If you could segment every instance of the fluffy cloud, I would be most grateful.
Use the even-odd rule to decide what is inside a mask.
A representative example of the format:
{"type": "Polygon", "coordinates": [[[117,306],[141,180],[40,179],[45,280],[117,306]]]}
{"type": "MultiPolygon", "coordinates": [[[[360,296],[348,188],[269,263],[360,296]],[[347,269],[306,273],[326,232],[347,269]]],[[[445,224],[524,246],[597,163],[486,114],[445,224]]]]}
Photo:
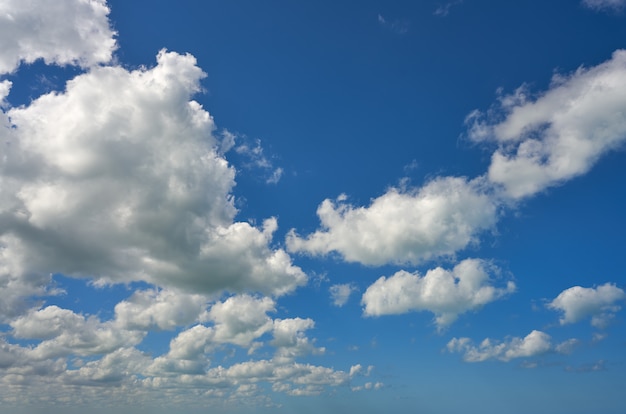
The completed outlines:
{"type": "Polygon", "coordinates": [[[222,343],[232,343],[241,346],[250,346],[252,341],[273,329],[273,323],[266,313],[275,311],[275,302],[271,299],[266,297],[262,298],[254,298],[248,295],[239,295],[227,299],[226,301],[216,303],[211,309],[209,313],[209,317],[215,324],[215,334],[213,340],[222,343]]]}
{"type": "Polygon", "coordinates": [[[488,173],[489,180],[502,187],[508,196],[515,199],[526,197],[587,172],[603,154],[622,145],[626,138],[626,51],[616,51],[610,60],[592,68],[581,68],[569,76],[555,76],[550,89],[535,99],[531,99],[523,86],[512,95],[502,96],[499,105],[485,114],[476,111],[468,117],[467,122],[470,126],[469,137],[475,141],[494,140],[501,146],[493,155],[488,173]]]}
{"type": "Polygon", "coordinates": [[[0,161],[0,277],[25,286],[26,294],[40,287],[45,274],[55,273],[114,282],[143,281],[199,293],[249,290],[278,295],[286,293],[306,282],[306,276],[282,249],[273,250],[268,246],[278,225],[275,219],[267,219],[260,230],[245,222],[233,222],[236,212],[230,192],[234,184],[234,171],[217,151],[213,119],[190,95],[200,90],[199,81],[204,75],[192,56],[160,51],[155,67],[130,72],[120,67],[99,67],[68,82],[66,92],[44,95],[25,107],[11,108],[3,115],[11,119],[11,127],[0,130],[6,149],[0,161]]]}
{"type": "Polygon", "coordinates": [[[626,297],[626,293],[621,289],[609,283],[593,288],[587,288],[575,286],[565,290],[546,306],[551,309],[564,313],[559,322],[563,325],[576,322],[591,317],[591,322],[594,327],[600,328],[604,328],[615,313],[622,308],[617,303],[623,301],[626,297]]]}
{"type": "Polygon", "coordinates": [[[51,2],[45,2],[30,0],[4,0],[0,5],[0,73],[9,73],[15,70],[21,62],[31,63],[41,58],[48,64],[53,63],[61,65],[72,64],[88,67],[110,61],[116,45],[114,37],[115,33],[111,30],[108,19],[109,10],[105,0],[58,0],[51,2]]]}
{"type": "Polygon", "coordinates": [[[274,321],[273,334],[274,337],[270,344],[277,348],[275,359],[282,361],[290,361],[297,357],[312,354],[321,354],[325,352],[325,348],[316,348],[313,341],[304,335],[304,331],[314,327],[314,323],[313,319],[292,318],[288,319],[278,319],[274,321]]]}
{"type": "Polygon", "coordinates": [[[115,313],[117,322],[126,329],[141,330],[161,329],[166,330],[198,321],[206,306],[207,299],[204,295],[185,294],[167,290],[149,289],[147,290],[137,291],[127,300],[121,301],[115,307],[115,313]]]}
{"type": "Polygon", "coordinates": [[[454,338],[447,343],[447,350],[450,352],[460,352],[464,353],[463,359],[468,362],[480,362],[492,359],[496,359],[502,361],[508,361],[518,358],[528,358],[554,351],[568,354],[578,341],[571,339],[555,346],[552,345],[550,335],[537,330],[534,330],[523,338],[518,337],[514,337],[502,342],[494,341],[488,338],[484,340],[477,346],[473,345],[472,341],[468,338],[454,338]]]}
{"type": "Polygon", "coordinates": [[[451,255],[475,241],[478,232],[491,228],[496,222],[497,208],[493,201],[481,188],[480,182],[454,177],[442,177],[431,181],[421,188],[407,192],[393,188],[373,201],[368,207],[355,207],[346,203],[346,196],[341,196],[335,201],[327,199],[318,207],[317,212],[323,228],[304,238],[299,237],[292,229],[286,239],[288,250],[295,252],[305,252],[316,255],[338,252],[349,262],[357,262],[369,265],[381,265],[387,263],[416,263],[439,256],[451,255]]]}
{"type": "Polygon", "coordinates": [[[72,355],[83,355],[106,354],[125,346],[132,346],[140,343],[144,336],[144,332],[133,331],[122,329],[113,322],[102,322],[94,316],[87,317],[53,305],[42,309],[30,312],[14,320],[10,324],[13,329],[12,335],[17,338],[42,340],[37,346],[29,350],[29,355],[36,359],[46,359],[72,355]]]}
{"type": "Polygon", "coordinates": [[[435,322],[440,329],[456,321],[458,315],[468,311],[477,309],[486,304],[514,291],[516,286],[510,280],[505,287],[495,287],[489,273],[498,269],[479,259],[466,259],[458,264],[450,271],[439,267],[429,270],[423,277],[416,273],[400,271],[388,278],[382,277],[369,287],[363,295],[362,302],[365,306],[364,315],[372,316],[406,313],[412,311],[428,311],[435,314],[435,322]]]}
{"type": "Polygon", "coordinates": [[[337,285],[332,285],[329,289],[331,296],[332,301],[334,305],[340,307],[344,306],[347,302],[350,296],[354,292],[358,290],[354,285],[350,284],[335,284],[337,285]]]}

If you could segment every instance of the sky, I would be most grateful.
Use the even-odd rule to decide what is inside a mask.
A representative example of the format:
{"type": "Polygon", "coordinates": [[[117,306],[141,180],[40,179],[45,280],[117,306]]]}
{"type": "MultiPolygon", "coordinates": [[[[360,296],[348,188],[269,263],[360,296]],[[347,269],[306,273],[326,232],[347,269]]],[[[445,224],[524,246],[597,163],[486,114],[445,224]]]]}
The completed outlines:
{"type": "Polygon", "coordinates": [[[623,413],[626,364],[625,280],[623,254],[626,244],[626,0],[486,1],[289,1],[0,0],[0,403],[6,413],[239,413],[555,413],[623,413]]]}

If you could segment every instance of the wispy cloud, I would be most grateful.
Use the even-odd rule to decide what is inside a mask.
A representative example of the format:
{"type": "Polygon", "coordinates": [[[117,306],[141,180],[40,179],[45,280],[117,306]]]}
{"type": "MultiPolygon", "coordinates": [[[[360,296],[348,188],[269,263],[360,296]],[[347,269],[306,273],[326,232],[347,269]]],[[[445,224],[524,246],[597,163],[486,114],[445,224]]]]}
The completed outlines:
{"type": "Polygon", "coordinates": [[[626,6],[626,0],[582,0],[582,4],[587,7],[596,10],[600,11],[617,12],[623,11],[626,6]]]}
{"type": "Polygon", "coordinates": [[[264,181],[269,184],[275,184],[279,182],[284,172],[283,168],[275,166],[271,158],[265,155],[265,151],[263,147],[260,139],[251,139],[244,135],[238,135],[228,132],[227,139],[228,144],[233,148],[236,153],[244,158],[241,164],[243,168],[253,171],[261,171],[264,181]]]}
{"type": "Polygon", "coordinates": [[[382,14],[378,14],[377,18],[378,24],[396,34],[401,35],[406,34],[409,30],[410,24],[407,20],[395,19],[387,19],[382,14]]]}
{"type": "Polygon", "coordinates": [[[445,3],[438,6],[433,13],[434,15],[442,17],[448,16],[450,12],[451,8],[461,4],[464,0],[457,0],[451,2],[445,3]]]}

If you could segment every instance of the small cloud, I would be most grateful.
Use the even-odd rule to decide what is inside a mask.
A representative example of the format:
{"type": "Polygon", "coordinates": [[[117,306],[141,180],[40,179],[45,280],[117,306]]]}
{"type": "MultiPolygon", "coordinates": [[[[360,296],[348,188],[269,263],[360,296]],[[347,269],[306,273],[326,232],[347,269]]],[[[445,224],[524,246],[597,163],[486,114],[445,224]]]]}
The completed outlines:
{"type": "MultiPolygon", "coordinates": [[[[507,362],[513,359],[532,357],[550,352],[553,348],[551,344],[551,337],[547,334],[540,331],[534,330],[524,338],[516,337],[509,338],[505,341],[497,341],[487,338],[482,341],[478,346],[474,345],[471,339],[467,338],[454,338],[448,342],[447,347],[448,352],[460,352],[464,354],[463,359],[467,362],[481,362],[494,359],[507,362]]],[[[531,368],[534,366],[526,366],[531,368]]]]}
{"type": "Polygon", "coordinates": [[[234,147],[235,153],[241,157],[241,165],[244,169],[251,170],[259,170],[263,172],[262,176],[267,184],[277,184],[283,175],[284,171],[282,167],[275,167],[270,157],[266,156],[260,139],[250,139],[244,135],[235,135],[225,130],[221,144],[219,149],[224,153],[234,147]]]}
{"type": "MultiPolygon", "coordinates": [[[[523,338],[519,337],[509,337],[502,341],[495,340],[488,338],[484,339],[480,344],[474,345],[473,341],[469,338],[454,338],[448,342],[446,347],[448,352],[455,353],[453,352],[463,353],[463,359],[467,362],[481,362],[489,360],[497,360],[507,362],[514,359],[535,357],[548,353],[557,353],[567,355],[572,353],[574,349],[580,345],[580,340],[572,338],[552,346],[552,338],[547,334],[538,330],[534,330],[523,338]]],[[[538,361],[525,361],[520,365],[524,368],[535,368],[539,366],[538,361]]]]}
{"type": "Polygon", "coordinates": [[[404,172],[407,173],[416,170],[419,166],[418,160],[414,159],[411,162],[403,167],[404,172]]]}
{"type": "Polygon", "coordinates": [[[329,289],[334,306],[340,307],[344,306],[347,302],[351,294],[357,290],[356,286],[352,284],[338,284],[330,287],[329,289]]]}
{"type": "Polygon", "coordinates": [[[278,183],[284,171],[281,167],[277,167],[273,172],[270,177],[266,180],[266,183],[270,184],[274,184],[278,183]]]}
{"type": "Polygon", "coordinates": [[[593,363],[576,366],[568,366],[564,369],[569,372],[582,373],[594,372],[599,371],[603,371],[607,370],[606,361],[602,360],[593,363]]]}
{"type": "Polygon", "coordinates": [[[433,14],[437,16],[444,17],[448,15],[452,7],[460,4],[464,1],[462,0],[458,0],[450,2],[438,6],[434,12],[433,14]]]}
{"type": "Polygon", "coordinates": [[[609,324],[615,313],[622,308],[617,304],[626,298],[626,294],[624,291],[613,284],[607,283],[596,288],[587,288],[576,286],[570,288],[563,291],[552,301],[546,305],[550,309],[562,312],[562,316],[559,323],[563,325],[577,322],[590,317],[592,326],[599,329],[604,329],[609,324]]]}

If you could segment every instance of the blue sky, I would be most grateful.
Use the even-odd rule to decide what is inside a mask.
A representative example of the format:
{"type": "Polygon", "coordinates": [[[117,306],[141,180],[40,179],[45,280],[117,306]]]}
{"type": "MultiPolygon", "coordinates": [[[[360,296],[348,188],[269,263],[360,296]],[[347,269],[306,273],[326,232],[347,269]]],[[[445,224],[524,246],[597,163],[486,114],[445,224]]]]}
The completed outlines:
{"type": "Polygon", "coordinates": [[[617,0],[495,2],[478,0],[402,2],[169,1],[67,0],[52,2],[2,0],[0,4],[0,297],[0,399],[9,412],[201,412],[390,412],[433,413],[624,412],[622,389],[626,379],[624,303],[625,193],[626,85],[626,2],[617,0]]]}

